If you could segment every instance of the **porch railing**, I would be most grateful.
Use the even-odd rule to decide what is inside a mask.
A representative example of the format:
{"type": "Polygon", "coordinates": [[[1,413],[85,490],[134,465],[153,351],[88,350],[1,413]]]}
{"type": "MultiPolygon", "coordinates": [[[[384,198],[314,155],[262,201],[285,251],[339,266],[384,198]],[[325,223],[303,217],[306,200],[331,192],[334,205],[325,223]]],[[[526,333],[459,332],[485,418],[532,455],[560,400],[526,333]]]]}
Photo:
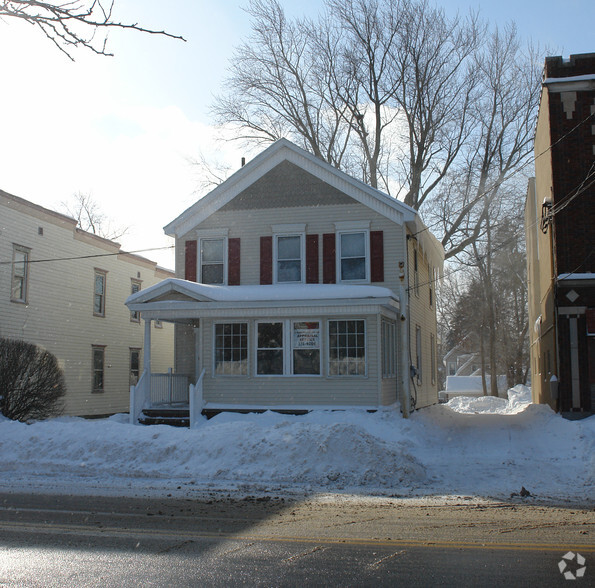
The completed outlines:
{"type": "Polygon", "coordinates": [[[190,428],[193,428],[201,416],[202,410],[204,404],[203,399],[203,379],[206,371],[203,369],[196,383],[189,386],[189,422],[190,428]]]}
{"type": "Polygon", "coordinates": [[[150,403],[153,407],[157,406],[181,404],[188,404],[189,400],[189,380],[188,376],[181,374],[174,374],[170,369],[168,373],[152,373],[150,378],[151,382],[151,386],[150,403]]]}
{"type": "Polygon", "coordinates": [[[147,400],[149,396],[149,391],[151,375],[149,374],[147,370],[144,370],[136,385],[130,386],[130,410],[129,415],[131,424],[138,424],[138,420],[147,400]]]}

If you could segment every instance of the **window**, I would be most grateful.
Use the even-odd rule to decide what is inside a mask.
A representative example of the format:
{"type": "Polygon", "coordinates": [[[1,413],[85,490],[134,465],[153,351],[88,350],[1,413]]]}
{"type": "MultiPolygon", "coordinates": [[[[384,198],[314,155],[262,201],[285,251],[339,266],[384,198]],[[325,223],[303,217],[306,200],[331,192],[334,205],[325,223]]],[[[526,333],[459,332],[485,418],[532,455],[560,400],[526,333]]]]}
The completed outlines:
{"type": "Polygon", "coordinates": [[[97,316],[105,316],[105,306],[106,284],[106,272],[101,270],[95,270],[94,285],[94,302],[93,313],[97,316]]]}
{"type": "Polygon", "coordinates": [[[284,375],[284,326],[283,322],[266,323],[262,322],[257,324],[257,375],[284,375]]]}
{"type": "MultiPolygon", "coordinates": [[[[141,290],[141,282],[133,279],[131,282],[131,294],[135,294],[141,290]]],[[[134,322],[140,322],[140,311],[131,311],[130,316],[130,320],[134,322]]]]}
{"type": "Polygon", "coordinates": [[[430,265],[428,268],[428,272],[429,294],[429,306],[433,308],[434,298],[433,294],[434,282],[434,272],[430,265]]]}
{"type": "Polygon", "coordinates": [[[206,284],[225,284],[225,238],[200,239],[200,282],[206,284]]]}
{"type": "Polygon", "coordinates": [[[292,338],[292,371],[293,375],[320,375],[320,323],[317,321],[297,321],[293,323],[292,338]]]}
{"type": "Polygon", "coordinates": [[[141,350],[138,348],[130,348],[130,385],[136,385],[140,377],[140,362],[141,350]]]}
{"type": "Polygon", "coordinates": [[[436,357],[435,338],[434,334],[430,334],[430,340],[431,348],[430,346],[431,358],[431,381],[432,385],[436,385],[436,357]]]}
{"type": "Polygon", "coordinates": [[[329,376],[364,376],[366,372],[366,343],[365,320],[332,320],[328,322],[329,336],[329,376]]]}
{"type": "Polygon", "coordinates": [[[420,384],[422,383],[422,347],[421,326],[416,325],[416,373],[417,383],[420,384]]]}
{"type": "Polygon", "coordinates": [[[299,283],[303,282],[303,261],[304,257],[303,252],[303,239],[302,235],[275,235],[275,274],[274,279],[276,283],[299,283]]]}
{"type": "Polygon", "coordinates": [[[321,344],[320,322],[316,320],[294,321],[285,320],[272,323],[261,322],[257,323],[257,375],[314,376],[321,375],[321,356],[320,352],[321,344]]]}
{"type": "Polygon", "coordinates": [[[247,347],[248,343],[248,327],[247,323],[227,323],[223,324],[215,324],[215,340],[214,373],[217,375],[226,375],[231,376],[244,375],[248,375],[248,351],[247,347]]]}
{"type": "Polygon", "coordinates": [[[382,351],[382,378],[391,378],[396,377],[396,336],[395,338],[396,328],[395,324],[387,321],[382,321],[381,339],[382,351]]]}
{"type": "Polygon", "coordinates": [[[359,231],[355,232],[338,232],[339,270],[340,281],[369,281],[369,276],[367,258],[367,244],[368,240],[366,231],[359,231]]]}
{"type": "Polygon", "coordinates": [[[456,362],[448,362],[448,375],[450,376],[454,376],[456,373],[457,369],[456,362]]]}
{"type": "Polygon", "coordinates": [[[101,346],[92,346],[92,391],[95,393],[99,393],[104,391],[104,379],[105,347],[101,346]]]}
{"type": "Polygon", "coordinates": [[[154,328],[162,329],[163,327],[162,321],[158,319],[155,319],[154,324],[154,328]]]}
{"type": "Polygon", "coordinates": [[[12,275],[11,294],[11,301],[27,303],[28,283],[29,259],[30,253],[30,249],[21,246],[13,245],[12,275]]]}
{"type": "Polygon", "coordinates": [[[414,291],[415,295],[419,297],[419,283],[418,262],[418,254],[417,249],[414,249],[414,291]]]}

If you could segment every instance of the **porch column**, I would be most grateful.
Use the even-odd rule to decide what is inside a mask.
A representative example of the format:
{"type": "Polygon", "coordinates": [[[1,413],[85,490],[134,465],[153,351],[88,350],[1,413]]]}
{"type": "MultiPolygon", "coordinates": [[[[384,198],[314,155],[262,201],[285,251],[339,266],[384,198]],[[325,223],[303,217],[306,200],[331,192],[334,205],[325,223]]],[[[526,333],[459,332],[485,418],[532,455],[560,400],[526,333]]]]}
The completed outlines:
{"type": "Polygon", "coordinates": [[[143,370],[147,371],[148,375],[150,375],[151,371],[151,319],[145,319],[144,345],[143,348],[143,370]]]}

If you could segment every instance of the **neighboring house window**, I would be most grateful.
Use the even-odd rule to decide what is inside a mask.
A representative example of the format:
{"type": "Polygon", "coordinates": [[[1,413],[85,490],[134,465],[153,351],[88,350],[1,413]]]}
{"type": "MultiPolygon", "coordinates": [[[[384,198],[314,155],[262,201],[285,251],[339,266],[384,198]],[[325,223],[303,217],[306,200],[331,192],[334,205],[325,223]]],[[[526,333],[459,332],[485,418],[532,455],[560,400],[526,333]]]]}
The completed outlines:
{"type": "Polygon", "coordinates": [[[292,370],[294,375],[320,375],[320,323],[317,321],[297,321],[293,323],[292,338],[292,370]]]}
{"type": "Polygon", "coordinates": [[[284,375],[284,322],[259,322],[257,325],[257,358],[256,371],[257,375],[284,375]]]}
{"type": "Polygon", "coordinates": [[[217,375],[230,375],[235,376],[248,374],[248,327],[247,323],[227,323],[223,324],[215,324],[215,359],[214,372],[217,375]]]}
{"type": "Polygon", "coordinates": [[[161,320],[156,319],[154,322],[154,327],[159,329],[163,328],[163,325],[161,320]]]}
{"type": "Polygon", "coordinates": [[[449,376],[453,376],[455,375],[457,370],[456,366],[456,362],[448,362],[448,374],[449,376]]]}
{"type": "Polygon", "coordinates": [[[418,325],[416,325],[416,371],[417,383],[420,384],[422,383],[422,342],[421,327],[418,325]]]}
{"type": "Polygon", "coordinates": [[[275,273],[274,280],[277,283],[300,283],[304,281],[304,265],[303,261],[305,256],[303,251],[304,245],[303,235],[275,235],[275,245],[274,254],[275,258],[274,269],[275,273]]]}
{"type": "Polygon", "coordinates": [[[364,320],[332,320],[328,322],[329,336],[329,376],[364,376],[366,372],[366,337],[364,320]]]}
{"type": "Polygon", "coordinates": [[[130,374],[129,378],[130,382],[130,385],[136,385],[140,377],[140,367],[141,349],[137,348],[130,348],[130,374]]]}
{"type": "Polygon", "coordinates": [[[435,338],[434,334],[430,334],[430,341],[431,347],[430,345],[431,359],[431,381],[432,385],[436,384],[436,357],[435,338]]]}
{"type": "Polygon", "coordinates": [[[418,261],[418,254],[417,249],[414,249],[414,292],[416,296],[419,296],[419,282],[418,261]]]}
{"type": "Polygon", "coordinates": [[[225,263],[225,251],[226,247],[225,238],[215,238],[211,239],[200,239],[200,282],[206,284],[224,284],[226,272],[225,263]]]}
{"type": "Polygon", "coordinates": [[[103,392],[104,390],[104,376],[105,354],[105,346],[92,346],[92,391],[96,393],[103,392]]]}
{"type": "Polygon", "coordinates": [[[11,301],[27,303],[29,265],[30,249],[17,245],[13,245],[12,275],[11,294],[11,301]]]}
{"type": "Polygon", "coordinates": [[[97,316],[105,316],[106,288],[106,271],[96,269],[94,276],[94,302],[93,313],[97,316]]]}
{"type": "MultiPolygon", "coordinates": [[[[133,279],[131,282],[131,294],[135,294],[141,290],[141,282],[138,281],[133,279]]],[[[130,320],[134,322],[140,322],[140,312],[138,311],[131,311],[130,316],[130,320]]]]}
{"type": "Polygon", "coordinates": [[[429,306],[433,308],[434,300],[433,290],[434,286],[434,272],[430,265],[428,268],[428,273],[429,295],[429,306]]]}
{"type": "Polygon", "coordinates": [[[340,281],[369,281],[368,244],[368,231],[344,231],[338,233],[338,269],[340,281]]]}
{"type": "Polygon", "coordinates": [[[381,341],[382,349],[382,374],[383,378],[391,378],[396,376],[396,336],[395,338],[396,328],[395,324],[387,321],[382,321],[381,341]]]}

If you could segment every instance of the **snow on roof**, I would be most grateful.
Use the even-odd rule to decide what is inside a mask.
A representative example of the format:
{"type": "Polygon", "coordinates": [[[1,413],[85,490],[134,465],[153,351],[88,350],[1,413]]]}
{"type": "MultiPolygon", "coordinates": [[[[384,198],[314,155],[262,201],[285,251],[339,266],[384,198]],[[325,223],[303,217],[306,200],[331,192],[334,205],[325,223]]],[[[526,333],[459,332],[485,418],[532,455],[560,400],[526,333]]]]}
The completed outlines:
{"type": "Polygon", "coordinates": [[[595,73],[590,74],[580,75],[575,76],[552,78],[545,78],[543,82],[546,86],[548,84],[573,82],[588,81],[595,80],[595,73]]]}
{"type": "Polygon", "coordinates": [[[126,304],[137,302],[146,302],[170,292],[175,291],[197,299],[206,299],[217,302],[281,301],[308,300],[354,299],[365,299],[369,298],[378,299],[391,298],[398,300],[397,296],[388,288],[366,285],[308,284],[289,284],[236,286],[210,285],[173,278],[169,278],[155,285],[131,295],[126,299],[126,304]]]}
{"type": "Polygon", "coordinates": [[[556,278],[559,280],[591,280],[595,279],[595,273],[563,273],[556,278]]]}

